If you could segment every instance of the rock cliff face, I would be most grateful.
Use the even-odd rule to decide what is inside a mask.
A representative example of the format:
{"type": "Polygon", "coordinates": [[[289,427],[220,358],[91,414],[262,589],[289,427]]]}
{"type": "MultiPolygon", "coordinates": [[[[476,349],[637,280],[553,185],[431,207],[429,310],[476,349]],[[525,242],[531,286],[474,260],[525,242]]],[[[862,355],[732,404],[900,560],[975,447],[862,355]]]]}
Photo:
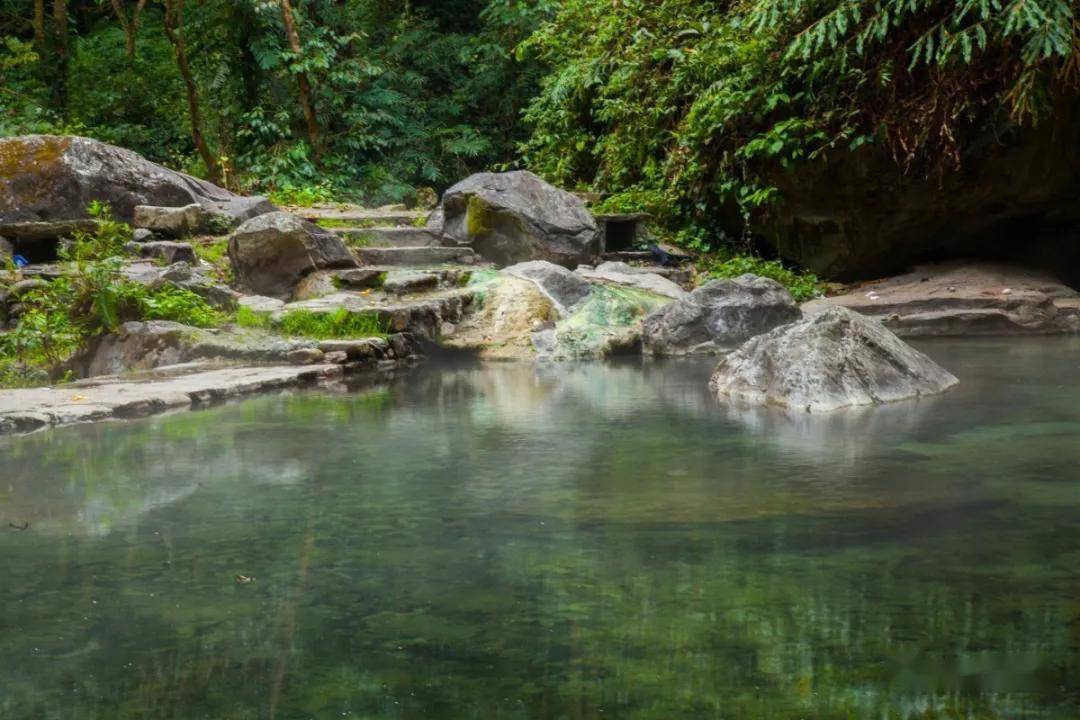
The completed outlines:
{"type": "Polygon", "coordinates": [[[902,272],[917,261],[972,257],[1035,261],[1052,259],[1059,271],[1063,262],[1080,268],[1080,101],[1033,128],[990,127],[963,148],[960,170],[940,177],[905,173],[883,147],[864,146],[856,152],[843,152],[771,178],[785,199],[761,228],[765,239],[782,257],[828,277],[843,280],[868,279],[902,272]]]}
{"type": "Polygon", "coordinates": [[[117,220],[133,221],[135,207],[139,205],[175,207],[197,204],[238,221],[273,210],[273,206],[263,198],[240,196],[202,180],[171,170],[148,160],[135,152],[84,137],[41,135],[0,138],[0,235],[14,236],[18,232],[5,232],[4,226],[28,223],[68,221],[88,218],[87,206],[91,201],[108,202],[117,220]]]}

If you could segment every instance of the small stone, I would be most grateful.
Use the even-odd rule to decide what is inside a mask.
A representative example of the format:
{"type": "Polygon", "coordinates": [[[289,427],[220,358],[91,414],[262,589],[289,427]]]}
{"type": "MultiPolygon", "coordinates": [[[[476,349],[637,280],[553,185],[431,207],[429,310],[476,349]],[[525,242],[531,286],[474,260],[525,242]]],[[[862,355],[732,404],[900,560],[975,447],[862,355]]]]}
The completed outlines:
{"type": "Polygon", "coordinates": [[[132,237],[134,242],[139,243],[149,242],[154,239],[154,234],[151,230],[144,228],[138,228],[133,231],[132,237]]]}
{"type": "Polygon", "coordinates": [[[168,265],[183,261],[193,264],[198,263],[193,247],[188,243],[169,241],[152,241],[140,243],[127,243],[125,249],[141,257],[158,259],[162,260],[168,265]]]}
{"type": "Polygon", "coordinates": [[[1012,294],[1012,290],[1009,288],[1005,288],[1002,292],[1003,295],[1008,295],[1012,294]]]}
{"type": "Polygon", "coordinates": [[[327,363],[340,365],[345,364],[348,360],[348,355],[343,351],[332,351],[324,354],[324,361],[327,363]]]}
{"type": "Polygon", "coordinates": [[[321,363],[325,358],[325,354],[319,348],[313,348],[308,347],[304,348],[298,348],[287,353],[286,357],[289,362],[296,365],[303,365],[321,363]]]}
{"type": "Polygon", "coordinates": [[[458,327],[453,323],[447,322],[443,322],[440,327],[440,335],[443,337],[452,337],[458,327]]]}

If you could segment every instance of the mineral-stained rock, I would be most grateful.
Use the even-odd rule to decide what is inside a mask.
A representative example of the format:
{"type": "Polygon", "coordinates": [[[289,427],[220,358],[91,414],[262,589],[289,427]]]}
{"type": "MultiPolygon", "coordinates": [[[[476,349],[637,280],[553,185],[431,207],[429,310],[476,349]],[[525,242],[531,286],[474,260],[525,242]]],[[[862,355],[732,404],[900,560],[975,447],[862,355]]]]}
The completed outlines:
{"type": "Polygon", "coordinates": [[[643,331],[644,348],[647,353],[661,355],[703,354],[723,352],[734,349],[750,338],[799,319],[801,312],[789,292],[776,281],[747,274],[734,279],[714,280],[694,290],[690,295],[651,314],[645,319],[643,331]]]}
{"type": "Polygon", "coordinates": [[[228,252],[238,282],[256,293],[281,298],[288,298],[304,276],[316,269],[355,267],[356,261],[338,236],[312,223],[285,212],[274,212],[255,217],[239,226],[230,238],[228,252]]]}
{"type": "Polygon", "coordinates": [[[625,263],[619,262],[605,262],[593,269],[579,268],[574,272],[583,278],[596,283],[616,284],[637,288],[641,290],[675,299],[681,299],[686,297],[688,293],[682,288],[670,280],[658,274],[642,272],[625,263]]]}
{"type": "Polygon", "coordinates": [[[956,261],[915,267],[911,273],[865,284],[848,294],[812,301],[803,306],[808,315],[833,306],[842,306],[881,320],[888,328],[900,336],[1052,334],[1080,332],[1080,294],[1047,272],[1001,263],[956,261]]]}
{"type": "Polygon", "coordinates": [[[531,281],[511,276],[504,276],[486,286],[474,301],[473,308],[457,326],[452,337],[444,339],[444,344],[453,348],[472,350],[487,358],[526,358],[534,356],[531,335],[534,329],[557,319],[559,314],[554,302],[531,281]]]}
{"type": "Polygon", "coordinates": [[[502,266],[532,260],[545,260],[571,268],[590,260],[598,252],[599,236],[596,223],[582,201],[572,194],[554,187],[526,170],[506,173],[484,173],[473,175],[447,190],[442,199],[441,211],[429,224],[429,228],[442,232],[447,242],[471,246],[484,258],[502,266]]]}
{"type": "Polygon", "coordinates": [[[561,266],[542,260],[536,260],[517,264],[502,270],[504,274],[531,281],[547,296],[554,302],[560,313],[564,315],[589,295],[592,286],[585,279],[561,266]]]}
{"type": "Polygon", "coordinates": [[[734,352],[720,359],[709,386],[722,398],[755,405],[771,404],[807,412],[829,411],[848,406],[871,405],[938,394],[957,384],[957,379],[926,356],[900,340],[880,323],[845,308],[834,307],[820,314],[755,337],[734,352]]]}
{"type": "Polygon", "coordinates": [[[134,152],[85,137],[41,135],[30,135],[0,139],[0,226],[23,221],[60,221],[88,219],[87,205],[93,201],[108,203],[117,219],[130,223],[137,205],[184,206],[195,203],[222,213],[236,220],[243,220],[274,209],[264,198],[239,196],[205,181],[171,170],[147,160],[134,152]]]}

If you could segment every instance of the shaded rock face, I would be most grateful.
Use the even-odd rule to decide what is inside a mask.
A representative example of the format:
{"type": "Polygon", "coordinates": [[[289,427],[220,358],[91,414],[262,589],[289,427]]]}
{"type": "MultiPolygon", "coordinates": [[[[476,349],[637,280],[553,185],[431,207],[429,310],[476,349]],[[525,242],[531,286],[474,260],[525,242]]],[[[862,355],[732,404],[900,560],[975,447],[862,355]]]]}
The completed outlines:
{"type": "Polygon", "coordinates": [[[596,223],[582,201],[574,195],[554,187],[526,170],[507,173],[483,173],[470,176],[445,192],[440,210],[428,227],[440,228],[447,242],[470,246],[486,259],[502,266],[533,260],[544,260],[570,268],[589,261],[598,253],[599,235],[596,223]]]}
{"type": "Polygon", "coordinates": [[[926,356],[905,343],[877,322],[845,308],[835,307],[813,317],[781,327],[752,339],[736,351],[720,360],[710,382],[710,388],[722,398],[753,405],[776,405],[799,411],[824,412],[844,407],[872,405],[938,394],[956,385],[957,379],[926,356]]]}
{"type": "Polygon", "coordinates": [[[714,280],[698,288],[683,299],[658,310],[644,319],[643,344],[645,352],[657,355],[711,354],[733,350],[750,338],[800,319],[802,314],[789,292],[781,284],[769,279],[747,274],[734,279],[714,280]]]}
{"type": "Polygon", "coordinates": [[[1019,266],[999,263],[956,261],[915,267],[911,273],[865,284],[849,294],[815,300],[803,305],[806,314],[813,314],[834,306],[842,306],[881,320],[887,327],[901,337],[976,335],[1057,334],[1080,332],[1080,293],[1065,285],[1049,273],[1019,266]]]}
{"type": "Polygon", "coordinates": [[[1006,260],[1047,260],[1060,269],[1063,260],[1080,279],[1080,172],[1080,102],[1066,108],[1062,102],[1052,117],[1033,128],[989,128],[963,149],[962,168],[941,178],[913,173],[906,175],[883,148],[864,148],[771,177],[784,198],[762,231],[768,243],[783,257],[826,276],[845,281],[881,277],[903,271],[916,262],[964,257],[1006,260]]]}
{"type": "Polygon", "coordinates": [[[320,269],[355,267],[356,261],[338,236],[312,223],[284,212],[272,212],[246,221],[230,236],[228,252],[237,281],[255,293],[284,299],[290,297],[301,279],[310,272],[320,269]]]}
{"type": "Polygon", "coordinates": [[[116,219],[131,223],[137,205],[177,207],[195,204],[237,220],[243,220],[274,209],[264,198],[239,196],[205,181],[169,169],[147,160],[135,152],[84,137],[40,135],[31,135],[0,139],[0,228],[9,223],[76,220],[87,218],[87,205],[94,200],[109,203],[116,219]]]}

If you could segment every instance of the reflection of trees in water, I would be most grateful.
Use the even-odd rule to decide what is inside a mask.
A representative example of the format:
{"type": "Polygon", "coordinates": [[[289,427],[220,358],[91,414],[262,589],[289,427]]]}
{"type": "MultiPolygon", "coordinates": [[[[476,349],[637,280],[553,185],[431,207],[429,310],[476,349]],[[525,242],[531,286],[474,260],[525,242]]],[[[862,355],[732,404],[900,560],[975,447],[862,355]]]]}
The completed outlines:
{"type": "MultiPolygon", "coordinates": [[[[9,562],[0,650],[2,717],[221,717],[491,717],[790,717],[985,718],[1029,714],[1076,716],[1079,609],[1069,570],[1080,556],[1080,540],[1052,530],[1074,525],[1075,494],[1058,488],[1055,505],[1030,507],[995,483],[971,481],[997,473],[1001,438],[979,429],[950,443],[914,442],[927,416],[914,411],[861,428],[840,422],[819,437],[796,428],[797,443],[769,418],[754,430],[710,401],[697,377],[652,366],[518,365],[419,373],[402,385],[357,396],[286,396],[102,431],[72,442],[28,444],[17,459],[26,475],[45,468],[48,478],[16,483],[22,504],[59,524],[0,540],[9,562]],[[83,507],[103,494],[120,510],[99,532],[79,532],[83,507]],[[871,452],[851,454],[833,439],[857,431],[880,442],[871,452]],[[164,505],[161,490],[190,487],[193,477],[204,484],[164,505]],[[254,584],[236,585],[238,572],[256,576],[254,584]]],[[[1038,436],[1031,452],[1064,454],[1059,426],[1038,436]]],[[[1012,443],[1014,462],[1031,462],[1027,443],[1012,443]]]]}

